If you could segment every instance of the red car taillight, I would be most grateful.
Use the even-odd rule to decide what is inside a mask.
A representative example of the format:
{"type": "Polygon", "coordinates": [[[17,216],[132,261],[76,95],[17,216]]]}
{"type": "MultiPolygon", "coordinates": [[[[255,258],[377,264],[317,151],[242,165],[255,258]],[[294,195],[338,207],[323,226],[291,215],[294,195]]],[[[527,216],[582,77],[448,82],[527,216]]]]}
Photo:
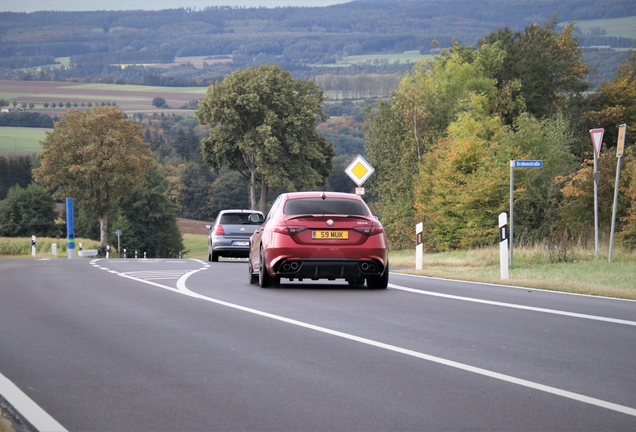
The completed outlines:
{"type": "Polygon", "coordinates": [[[273,227],[274,232],[286,235],[294,235],[306,230],[308,228],[305,226],[290,226],[281,225],[273,227]]]}
{"type": "Polygon", "coordinates": [[[225,233],[223,227],[220,225],[218,225],[215,229],[214,234],[219,235],[224,235],[225,233]]]}
{"type": "Polygon", "coordinates": [[[353,230],[360,233],[370,236],[382,233],[384,232],[384,230],[382,226],[360,226],[358,227],[354,227],[353,230]]]}

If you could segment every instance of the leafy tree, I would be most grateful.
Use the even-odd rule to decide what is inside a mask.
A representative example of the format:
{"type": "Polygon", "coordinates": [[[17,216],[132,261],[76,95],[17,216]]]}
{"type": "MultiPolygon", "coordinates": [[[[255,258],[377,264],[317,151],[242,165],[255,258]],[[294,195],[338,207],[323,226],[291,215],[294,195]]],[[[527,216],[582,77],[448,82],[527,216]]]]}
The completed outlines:
{"type": "Polygon", "coordinates": [[[149,257],[160,257],[173,258],[184,252],[183,238],[178,228],[176,218],[178,206],[169,200],[167,194],[169,184],[161,170],[157,165],[145,174],[145,182],[137,186],[118,203],[118,217],[109,233],[110,244],[116,244],[115,229],[123,230],[122,247],[147,253],[149,257]]]}
{"type": "Polygon", "coordinates": [[[221,173],[211,185],[209,189],[208,200],[204,214],[206,220],[213,220],[221,210],[231,208],[243,209],[249,207],[249,184],[245,178],[235,171],[226,171],[221,173]]]}
{"type": "Polygon", "coordinates": [[[17,185],[11,188],[6,198],[0,207],[0,236],[15,237],[25,237],[34,235],[39,236],[51,237],[57,235],[57,230],[55,222],[57,215],[54,209],[55,205],[55,201],[43,186],[32,183],[24,189],[17,185]]]}
{"type": "MultiPolygon", "coordinates": [[[[564,106],[566,95],[570,92],[582,92],[589,86],[583,80],[588,71],[587,64],[581,59],[582,51],[573,35],[574,27],[571,25],[564,27],[560,34],[555,31],[556,19],[554,18],[543,27],[535,23],[526,26],[523,32],[514,32],[508,27],[493,32],[480,41],[480,47],[486,44],[493,45],[497,43],[506,52],[501,66],[494,70],[489,71],[490,76],[496,79],[498,88],[503,91],[508,86],[514,95],[522,96],[528,112],[539,118],[552,115],[564,106]],[[520,87],[509,87],[514,82],[519,82],[520,87]]],[[[504,117],[509,125],[520,112],[513,112],[504,117]]]]}
{"type": "Polygon", "coordinates": [[[209,87],[205,98],[201,101],[195,114],[201,123],[210,125],[210,135],[203,140],[203,153],[205,161],[217,171],[225,165],[242,174],[250,183],[251,208],[256,208],[256,190],[259,185],[261,190],[259,209],[265,210],[268,187],[281,186],[289,190],[316,187],[324,183],[324,179],[332,170],[333,146],[329,144],[316,131],[316,121],[325,120],[326,116],[322,113],[320,105],[323,100],[322,90],[310,80],[294,80],[290,73],[275,65],[264,65],[234,72],[221,82],[209,87]]]}
{"type": "Polygon", "coordinates": [[[32,174],[33,162],[32,157],[19,155],[15,156],[0,156],[0,200],[5,198],[10,188],[17,185],[25,188],[32,182],[33,178],[32,174]]]}
{"type": "Polygon", "coordinates": [[[140,127],[125,117],[118,108],[102,108],[96,107],[83,112],[72,110],[62,116],[60,120],[42,143],[43,151],[37,156],[43,165],[34,171],[36,181],[54,191],[55,198],[73,197],[77,205],[98,218],[100,225],[100,239],[102,247],[107,245],[108,222],[109,213],[116,201],[128,195],[134,187],[143,184],[146,174],[153,166],[149,145],[144,142],[140,127]]]}
{"type": "Polygon", "coordinates": [[[161,108],[166,106],[166,101],[164,98],[160,97],[155,97],[152,101],[152,105],[158,108],[161,108]]]}

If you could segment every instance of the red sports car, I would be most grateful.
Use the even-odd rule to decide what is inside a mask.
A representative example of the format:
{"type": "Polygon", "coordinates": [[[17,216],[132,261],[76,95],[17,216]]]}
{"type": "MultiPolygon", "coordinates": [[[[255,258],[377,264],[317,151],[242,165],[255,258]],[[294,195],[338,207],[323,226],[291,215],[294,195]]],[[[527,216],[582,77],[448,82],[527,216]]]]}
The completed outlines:
{"type": "Polygon", "coordinates": [[[282,277],[292,280],[344,279],[351,285],[358,286],[367,283],[368,288],[383,289],[388,286],[389,270],[387,241],[382,225],[372,214],[365,202],[357,195],[345,193],[327,192],[297,192],[282,194],[277,198],[263,223],[250,238],[249,267],[249,279],[252,284],[258,283],[261,287],[278,286],[282,277]]]}

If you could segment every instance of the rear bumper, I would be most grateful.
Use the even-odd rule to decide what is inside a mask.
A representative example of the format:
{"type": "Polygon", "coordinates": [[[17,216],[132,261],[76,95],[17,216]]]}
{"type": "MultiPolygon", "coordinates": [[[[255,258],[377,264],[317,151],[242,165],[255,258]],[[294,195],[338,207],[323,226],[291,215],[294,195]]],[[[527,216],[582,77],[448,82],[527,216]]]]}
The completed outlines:
{"type": "Polygon", "coordinates": [[[372,259],[340,259],[336,260],[332,259],[284,259],[277,262],[274,268],[274,273],[282,278],[299,279],[309,279],[313,280],[324,279],[334,280],[339,279],[353,280],[363,278],[370,276],[378,276],[383,274],[385,270],[384,264],[378,260],[372,259]]]}

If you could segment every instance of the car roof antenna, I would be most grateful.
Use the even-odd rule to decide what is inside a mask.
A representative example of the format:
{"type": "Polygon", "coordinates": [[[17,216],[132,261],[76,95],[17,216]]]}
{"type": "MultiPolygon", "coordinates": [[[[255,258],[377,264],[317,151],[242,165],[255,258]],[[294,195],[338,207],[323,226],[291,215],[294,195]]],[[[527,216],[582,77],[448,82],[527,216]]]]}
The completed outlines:
{"type": "Polygon", "coordinates": [[[326,195],[324,191],[321,196],[321,197],[324,201],[326,199],[326,195]]]}

